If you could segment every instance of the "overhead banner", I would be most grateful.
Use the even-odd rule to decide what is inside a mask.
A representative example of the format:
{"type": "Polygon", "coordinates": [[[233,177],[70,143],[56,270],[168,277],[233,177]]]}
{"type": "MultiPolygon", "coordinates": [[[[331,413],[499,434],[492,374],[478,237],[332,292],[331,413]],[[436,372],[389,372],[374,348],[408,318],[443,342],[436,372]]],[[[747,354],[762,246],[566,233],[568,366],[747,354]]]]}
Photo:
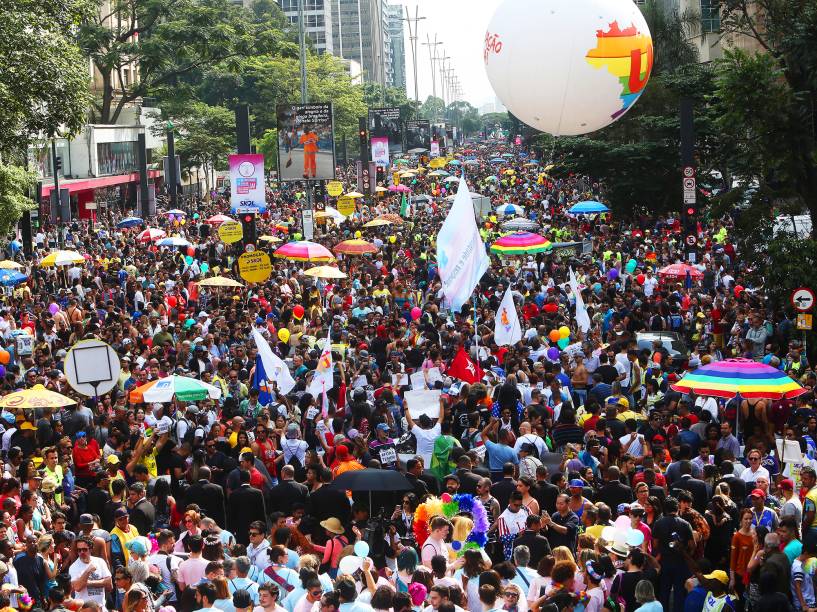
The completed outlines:
{"type": "Polygon", "coordinates": [[[430,121],[426,120],[414,120],[406,122],[405,136],[406,152],[417,152],[421,149],[428,151],[431,145],[431,134],[430,121]]]}
{"type": "Polygon", "coordinates": [[[322,180],[333,180],[335,176],[335,152],[332,103],[316,103],[296,105],[277,105],[279,165],[279,179],[283,181],[322,180]]]}
{"type": "Polygon", "coordinates": [[[228,156],[231,185],[231,209],[234,214],[238,214],[250,212],[259,214],[266,211],[264,161],[264,156],[260,154],[236,154],[228,156]]]}
{"type": "Polygon", "coordinates": [[[388,149],[391,156],[395,157],[403,152],[403,141],[402,126],[399,107],[391,107],[387,108],[379,108],[369,109],[368,117],[369,127],[369,133],[372,138],[386,138],[388,142],[388,149]]]}
{"type": "Polygon", "coordinates": [[[385,137],[371,137],[371,158],[374,163],[379,166],[388,167],[390,161],[389,150],[389,140],[385,137]]]}

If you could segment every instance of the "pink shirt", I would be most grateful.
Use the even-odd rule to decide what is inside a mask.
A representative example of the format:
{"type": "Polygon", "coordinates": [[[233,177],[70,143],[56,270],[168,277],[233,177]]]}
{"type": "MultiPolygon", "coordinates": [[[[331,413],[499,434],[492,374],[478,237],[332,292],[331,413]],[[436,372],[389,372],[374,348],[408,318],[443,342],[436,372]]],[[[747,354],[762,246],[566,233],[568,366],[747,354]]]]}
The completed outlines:
{"type": "Polygon", "coordinates": [[[196,585],[205,577],[205,569],[209,561],[200,557],[198,558],[190,558],[182,562],[179,566],[177,573],[178,581],[187,586],[196,585]]]}

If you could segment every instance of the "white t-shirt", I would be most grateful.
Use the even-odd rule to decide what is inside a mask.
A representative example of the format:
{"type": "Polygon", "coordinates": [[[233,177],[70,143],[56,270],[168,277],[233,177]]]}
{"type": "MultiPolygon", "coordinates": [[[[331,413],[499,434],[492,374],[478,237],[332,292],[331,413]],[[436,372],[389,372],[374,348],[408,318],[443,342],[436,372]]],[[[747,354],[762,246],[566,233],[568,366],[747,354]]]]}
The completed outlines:
{"type": "MultiPolygon", "coordinates": [[[[69,574],[72,581],[77,580],[85,571],[89,565],[93,565],[96,569],[89,575],[88,580],[93,581],[100,580],[111,577],[111,573],[105,560],[97,557],[91,556],[90,563],[86,563],[79,559],[73,562],[69,568],[69,574]]],[[[76,598],[86,601],[92,601],[96,603],[105,611],[105,589],[101,587],[90,587],[86,586],[83,590],[75,592],[76,598]]]]}
{"type": "Polygon", "coordinates": [[[654,277],[648,277],[644,279],[643,287],[644,293],[646,297],[652,296],[656,287],[658,283],[657,279],[654,277]]]}
{"type": "Polygon", "coordinates": [[[441,426],[438,421],[431,429],[424,429],[415,423],[410,433],[414,434],[417,441],[417,454],[423,458],[425,468],[428,469],[431,465],[431,460],[436,439],[441,435],[441,426]]]}

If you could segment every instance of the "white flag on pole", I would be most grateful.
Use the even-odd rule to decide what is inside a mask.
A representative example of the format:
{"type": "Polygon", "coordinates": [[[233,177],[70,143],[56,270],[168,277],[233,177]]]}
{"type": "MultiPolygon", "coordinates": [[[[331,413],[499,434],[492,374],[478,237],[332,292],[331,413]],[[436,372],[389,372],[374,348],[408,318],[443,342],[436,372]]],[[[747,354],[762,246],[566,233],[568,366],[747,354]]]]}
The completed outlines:
{"type": "Polygon", "coordinates": [[[268,381],[277,383],[279,394],[286,395],[295,387],[296,383],[284,361],[273,352],[269,344],[260,332],[253,327],[252,334],[258,349],[258,354],[261,360],[268,381]]]}
{"type": "Polygon", "coordinates": [[[468,301],[475,287],[489,266],[489,260],[476,223],[472,199],[465,180],[460,179],[458,190],[451,208],[441,228],[437,238],[437,262],[446,304],[455,312],[460,310],[468,301]]]}
{"type": "Polygon", "coordinates": [[[495,317],[495,326],[494,335],[495,341],[498,346],[509,345],[513,345],[520,341],[522,337],[522,330],[512,293],[510,285],[506,290],[495,317]]]}
{"type": "Polygon", "coordinates": [[[569,273],[569,283],[575,299],[575,317],[580,329],[583,333],[587,333],[591,326],[591,322],[581,294],[578,286],[578,282],[571,266],[569,273]]]}
{"type": "Polygon", "coordinates": [[[307,392],[316,398],[321,394],[333,387],[333,365],[331,348],[330,327],[321,354],[318,360],[318,364],[307,392]]]}

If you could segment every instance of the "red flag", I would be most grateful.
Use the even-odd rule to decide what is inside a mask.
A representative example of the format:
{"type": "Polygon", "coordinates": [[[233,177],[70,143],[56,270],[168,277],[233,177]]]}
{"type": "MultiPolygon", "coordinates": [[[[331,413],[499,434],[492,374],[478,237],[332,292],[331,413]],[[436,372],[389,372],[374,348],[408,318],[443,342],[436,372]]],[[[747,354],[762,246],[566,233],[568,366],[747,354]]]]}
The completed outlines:
{"type": "Polygon", "coordinates": [[[478,363],[474,362],[461,346],[447,371],[447,374],[470,384],[476,383],[482,381],[483,373],[478,363]]]}

